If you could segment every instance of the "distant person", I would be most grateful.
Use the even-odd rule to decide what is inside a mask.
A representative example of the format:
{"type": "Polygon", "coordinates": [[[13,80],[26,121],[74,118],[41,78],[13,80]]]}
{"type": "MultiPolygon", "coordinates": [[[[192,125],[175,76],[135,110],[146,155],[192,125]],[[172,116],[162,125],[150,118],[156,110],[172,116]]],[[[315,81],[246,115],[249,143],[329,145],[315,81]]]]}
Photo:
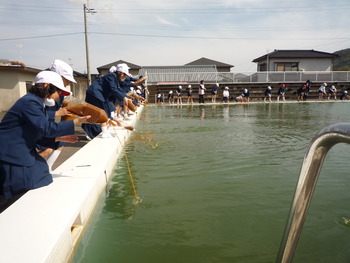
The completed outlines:
{"type": "Polygon", "coordinates": [[[322,101],[324,96],[324,95],[328,95],[326,93],[326,89],[327,83],[324,83],[319,87],[318,92],[319,96],[319,100],[322,101]]]}
{"type": "Polygon", "coordinates": [[[269,86],[265,89],[264,94],[265,98],[264,96],[264,101],[265,103],[267,98],[271,104],[272,101],[271,98],[272,94],[272,90],[271,86],[269,86]]]}
{"type": "Polygon", "coordinates": [[[187,94],[188,98],[187,102],[189,105],[189,103],[193,104],[193,98],[192,94],[193,90],[191,85],[188,85],[187,90],[187,94]]]}
{"type": "Polygon", "coordinates": [[[304,92],[303,96],[303,100],[306,101],[308,97],[309,93],[311,90],[311,81],[309,80],[308,79],[305,83],[306,86],[304,92]]]}
{"type": "Polygon", "coordinates": [[[304,97],[304,92],[306,88],[306,86],[304,83],[297,91],[297,98],[298,102],[305,100],[303,99],[304,97]]]}
{"type": "Polygon", "coordinates": [[[250,93],[248,89],[244,89],[242,95],[243,98],[245,98],[246,102],[249,102],[250,98],[250,93]]]}
{"type": "Polygon", "coordinates": [[[199,103],[205,103],[205,91],[206,89],[204,84],[204,80],[202,80],[200,81],[199,90],[199,103]]]}
{"type": "Polygon", "coordinates": [[[277,101],[278,103],[281,96],[282,98],[282,100],[285,101],[285,94],[286,84],[284,83],[282,83],[277,93],[277,101]]]}
{"type": "Polygon", "coordinates": [[[160,94],[160,90],[157,94],[157,101],[158,105],[161,105],[161,107],[164,103],[163,97],[161,93],[160,94]]]}
{"type": "Polygon", "coordinates": [[[227,87],[225,87],[223,93],[223,103],[229,103],[229,96],[230,98],[229,88],[227,87]]]}
{"type": "Polygon", "coordinates": [[[174,95],[172,90],[170,90],[168,94],[168,103],[170,104],[174,104],[174,95]]]}
{"type": "Polygon", "coordinates": [[[211,95],[212,103],[215,103],[216,101],[218,91],[219,85],[219,83],[216,83],[214,87],[212,87],[211,91],[211,95]]]}
{"type": "Polygon", "coordinates": [[[344,90],[340,98],[340,100],[349,100],[349,96],[347,91],[345,90],[344,90]]]}
{"type": "Polygon", "coordinates": [[[337,101],[336,94],[337,90],[333,84],[329,89],[328,92],[328,100],[330,100],[330,97],[333,96],[335,101],[336,99],[337,101]]]}
{"type": "Polygon", "coordinates": [[[176,94],[177,104],[183,105],[182,104],[182,87],[180,84],[176,90],[176,94]]]}

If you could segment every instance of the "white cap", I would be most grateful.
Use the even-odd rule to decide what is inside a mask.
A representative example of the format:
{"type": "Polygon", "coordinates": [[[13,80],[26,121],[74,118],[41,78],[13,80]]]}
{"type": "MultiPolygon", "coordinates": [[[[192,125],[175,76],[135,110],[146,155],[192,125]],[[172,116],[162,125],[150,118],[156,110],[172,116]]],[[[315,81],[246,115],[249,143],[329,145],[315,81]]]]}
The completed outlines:
{"type": "Polygon", "coordinates": [[[53,71],[57,73],[61,76],[70,81],[76,83],[76,82],[73,76],[73,71],[72,67],[62,60],[57,59],[55,60],[54,60],[50,68],[48,69],[51,71],[53,71]]]}
{"type": "Polygon", "coordinates": [[[126,65],[128,64],[122,63],[120,65],[119,63],[116,67],[116,71],[119,72],[125,73],[127,76],[131,76],[130,72],[129,74],[129,70],[130,68],[126,65]]]}
{"type": "Polygon", "coordinates": [[[216,83],[216,86],[219,87],[219,83],[216,83]]]}
{"type": "Polygon", "coordinates": [[[249,91],[246,89],[244,89],[244,93],[247,93],[249,91]]]}
{"type": "Polygon", "coordinates": [[[109,72],[116,72],[117,70],[116,66],[112,66],[109,70],[109,72]]]}
{"type": "Polygon", "coordinates": [[[323,83],[324,86],[327,86],[327,83],[323,83]]]}
{"type": "Polygon", "coordinates": [[[226,87],[224,88],[227,90],[230,88],[226,87]]]}
{"type": "Polygon", "coordinates": [[[191,88],[191,85],[188,85],[189,88],[191,88]]]}
{"type": "Polygon", "coordinates": [[[180,84],[179,89],[182,89],[182,86],[180,84]]]}
{"type": "Polygon", "coordinates": [[[268,89],[271,90],[271,86],[268,86],[268,89]]]}
{"type": "Polygon", "coordinates": [[[35,78],[35,83],[48,83],[53,85],[62,91],[62,95],[67,96],[71,95],[70,91],[67,90],[64,86],[62,78],[58,73],[51,71],[42,71],[38,73],[35,78]]]}
{"type": "Polygon", "coordinates": [[[344,92],[345,93],[347,93],[346,89],[344,92]]]}

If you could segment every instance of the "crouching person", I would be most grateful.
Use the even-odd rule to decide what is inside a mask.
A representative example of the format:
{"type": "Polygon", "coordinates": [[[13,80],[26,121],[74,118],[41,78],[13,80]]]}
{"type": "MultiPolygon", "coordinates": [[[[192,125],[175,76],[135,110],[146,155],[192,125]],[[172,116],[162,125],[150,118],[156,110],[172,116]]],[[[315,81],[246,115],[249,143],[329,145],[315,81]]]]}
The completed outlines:
{"type": "Polygon", "coordinates": [[[5,115],[0,124],[0,198],[2,205],[0,212],[20,196],[29,190],[49,185],[53,180],[46,162],[36,149],[36,143],[47,147],[54,148],[58,141],[77,142],[77,137],[74,133],[74,125],[87,122],[90,116],[81,117],[73,120],[58,123],[50,121],[46,113],[45,105],[52,105],[53,101],[57,101],[62,92],[67,92],[60,75],[55,72],[49,71],[42,71],[36,77],[35,85],[32,86],[29,93],[19,99],[9,110],[5,115]]]}

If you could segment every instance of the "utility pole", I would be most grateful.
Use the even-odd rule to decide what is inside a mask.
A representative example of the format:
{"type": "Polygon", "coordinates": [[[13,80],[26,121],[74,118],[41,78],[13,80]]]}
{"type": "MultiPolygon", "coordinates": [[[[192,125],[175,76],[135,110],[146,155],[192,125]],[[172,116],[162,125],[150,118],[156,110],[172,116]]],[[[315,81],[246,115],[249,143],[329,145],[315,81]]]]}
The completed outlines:
{"type": "Polygon", "coordinates": [[[91,9],[87,8],[85,4],[84,5],[84,21],[85,33],[85,37],[86,55],[87,71],[88,81],[88,85],[92,84],[91,83],[90,63],[89,54],[88,39],[87,24],[86,13],[90,13],[93,14],[97,12],[93,10],[95,9],[91,9]]]}

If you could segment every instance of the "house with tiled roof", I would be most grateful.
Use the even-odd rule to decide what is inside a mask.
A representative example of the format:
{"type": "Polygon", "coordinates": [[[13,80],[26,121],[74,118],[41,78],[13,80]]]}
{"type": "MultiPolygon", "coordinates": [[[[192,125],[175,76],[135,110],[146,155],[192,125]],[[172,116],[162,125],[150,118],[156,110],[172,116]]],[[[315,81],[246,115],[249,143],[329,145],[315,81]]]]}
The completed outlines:
{"type": "Polygon", "coordinates": [[[280,72],[289,71],[327,71],[325,72],[333,71],[333,61],[338,55],[330,53],[313,50],[279,50],[275,49],[274,51],[256,58],[252,62],[257,63],[257,72],[266,71],[276,71],[280,72]]]}
{"type": "MultiPolygon", "coordinates": [[[[29,90],[35,80],[35,76],[41,71],[46,69],[39,69],[26,66],[23,62],[17,61],[12,61],[5,59],[0,59],[0,96],[1,100],[0,107],[0,111],[6,111],[21,97],[28,93],[29,90]]],[[[75,71],[72,72],[77,83],[71,83],[68,89],[70,89],[75,97],[81,99],[85,100],[85,92],[87,88],[88,84],[86,75],[75,71]]]]}
{"type": "Polygon", "coordinates": [[[196,82],[197,83],[201,80],[208,82],[217,82],[225,80],[229,81],[228,77],[224,74],[218,74],[221,72],[230,72],[232,65],[217,61],[202,57],[202,58],[188,63],[184,65],[172,66],[140,66],[124,60],[119,60],[97,68],[100,76],[107,74],[112,66],[115,66],[120,63],[126,63],[130,68],[129,72],[134,76],[148,76],[148,84],[157,84],[182,83],[180,84],[196,82]]]}
{"type": "Polygon", "coordinates": [[[98,67],[97,70],[100,76],[102,76],[108,73],[109,73],[109,69],[113,66],[115,66],[118,64],[124,63],[128,65],[130,69],[129,68],[129,72],[133,75],[138,75],[139,71],[141,68],[141,66],[134,64],[124,60],[119,60],[114,62],[98,67]]]}
{"type": "Polygon", "coordinates": [[[215,65],[218,72],[230,72],[231,70],[234,66],[230,64],[225,63],[213,60],[203,57],[201,58],[186,64],[184,65],[189,66],[202,66],[215,65]]]}

